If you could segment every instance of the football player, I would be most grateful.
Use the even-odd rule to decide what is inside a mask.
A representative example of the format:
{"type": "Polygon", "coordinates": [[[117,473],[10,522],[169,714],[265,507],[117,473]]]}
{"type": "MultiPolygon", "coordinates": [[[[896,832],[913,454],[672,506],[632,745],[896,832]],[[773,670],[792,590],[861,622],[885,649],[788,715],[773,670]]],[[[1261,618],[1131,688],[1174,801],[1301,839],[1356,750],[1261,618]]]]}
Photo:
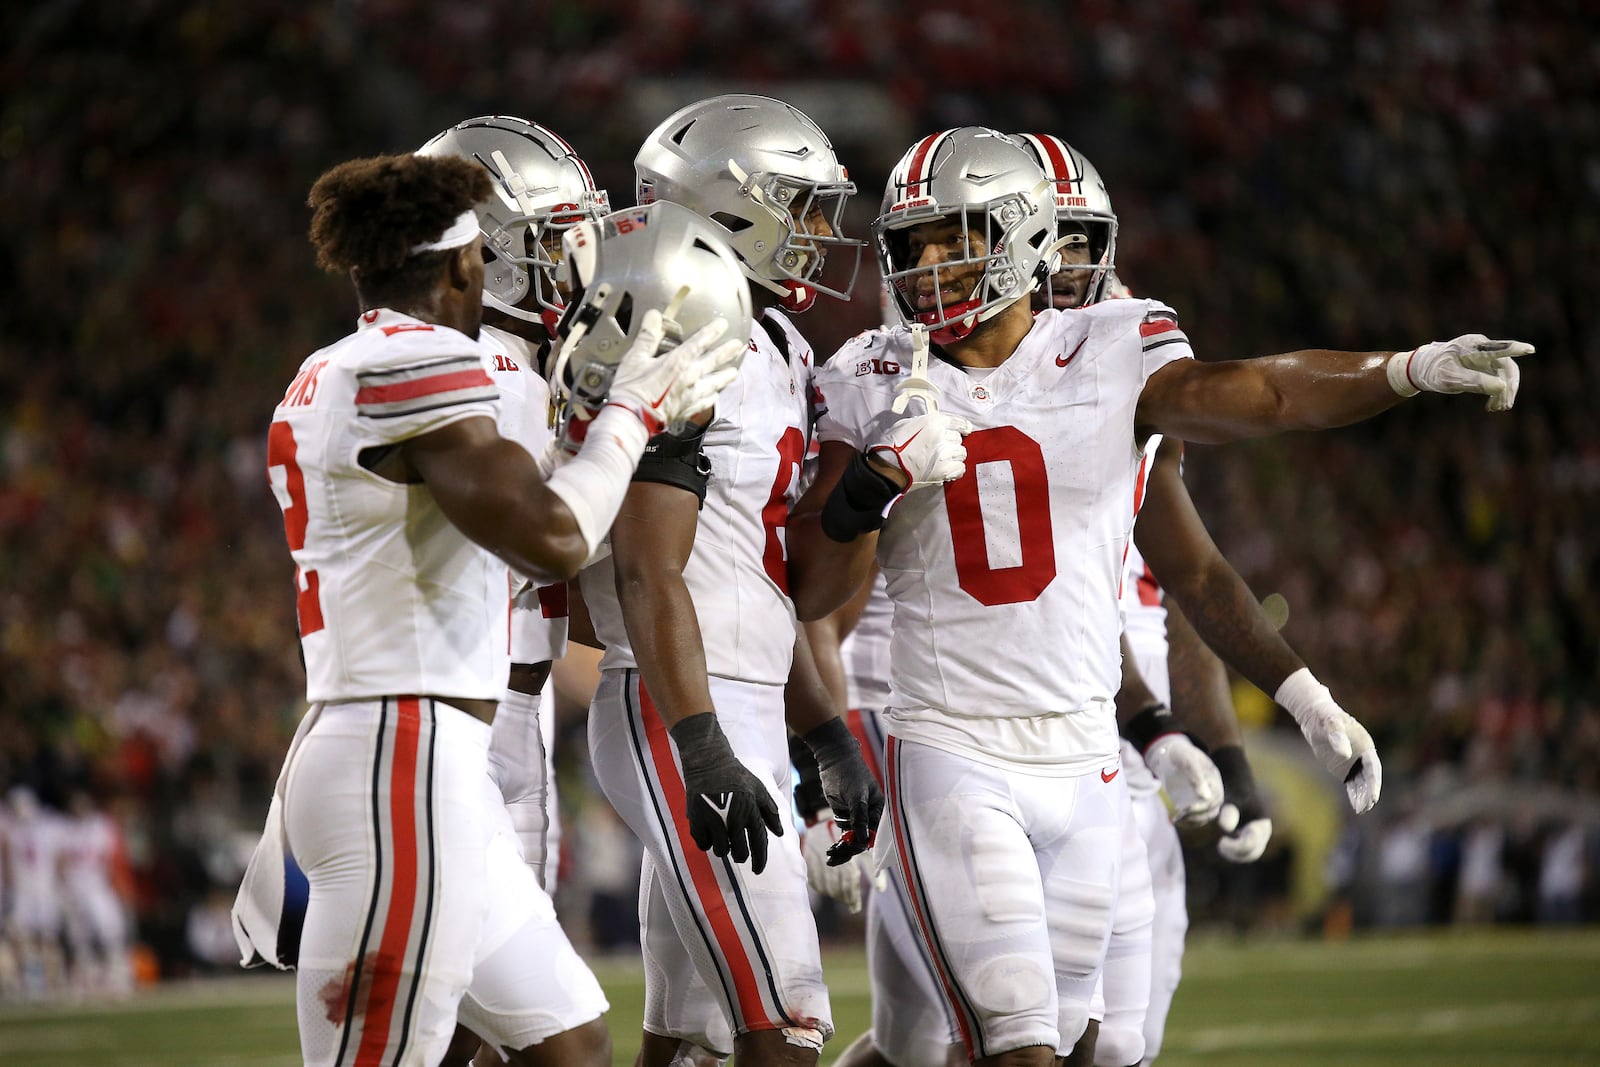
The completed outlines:
{"type": "MultiPolygon", "coordinates": [[[[431,139],[417,154],[458,157],[483,167],[492,180],[493,195],[476,207],[485,264],[483,342],[499,349],[492,354],[493,376],[501,398],[500,433],[539,457],[552,446],[550,395],[542,367],[565,303],[565,285],[558,277],[564,234],[578,222],[597,219],[609,212],[609,195],[595,185],[590,168],[563,138],[543,126],[512,116],[481,116],[461,122],[431,139]]],[[[555,894],[559,854],[556,836],[560,831],[550,743],[554,735],[554,711],[544,697],[553,662],[565,654],[568,628],[566,582],[537,585],[508,570],[511,601],[506,636],[511,663],[507,685],[494,720],[489,753],[490,766],[503,797],[522,856],[549,895],[555,894]]],[[[477,1041],[465,1030],[459,1031],[445,1065],[469,1063],[477,1041]]]]}
{"type": "Polygon", "coordinates": [[[520,445],[500,436],[490,350],[478,339],[484,266],[476,207],[493,193],[485,170],[459,159],[403,155],[350,161],[325,173],[311,189],[312,237],[320,266],[350,276],[362,309],[355,333],[306,359],[274,412],[268,440],[269,473],[296,568],[297,609],[311,705],[284,761],[266,834],[241,889],[236,915],[257,952],[276,960],[278,946],[269,888],[288,848],[304,871],[311,888],[296,959],[302,1056],[307,1064],[374,1062],[437,1065],[458,1017],[518,1064],[608,1064],[604,995],[558,926],[549,899],[517,854],[487,767],[492,720],[505,683],[506,564],[541,582],[566,579],[594,552],[612,520],[649,435],[661,425],[705,408],[732,378],[746,342],[719,320],[661,356],[661,307],[640,307],[643,327],[617,367],[581,452],[546,470],[520,445]]]}
{"type": "Polygon", "coordinates": [[[812,430],[813,352],[785,314],[809,309],[820,293],[844,299],[850,285],[828,286],[821,275],[827,257],[858,256],[862,243],[840,236],[840,215],[853,188],[821,128],[782,100],[729,94],[696,102],[667,117],[646,139],[635,159],[640,203],[671,201],[689,207],[733,247],[762,307],[738,381],[719,400],[712,418],[659,439],[638,474],[611,535],[611,556],[583,572],[581,591],[606,652],[589,722],[593,768],[607,797],[645,846],[640,909],[646,972],[646,1005],[640,1065],[714,1062],[732,1053],[743,1063],[812,1064],[833,1027],[800,851],[768,844],[768,835],[782,835],[791,793],[786,718],[817,758],[834,812],[852,832],[839,858],[865,847],[883,802],[851,734],[819,691],[787,591],[786,521],[812,430]],[[786,683],[802,705],[786,709],[786,683]]]}
{"type": "MultiPolygon", "coordinates": [[[[1473,335],[1398,353],[1303,352],[1239,362],[1196,362],[1172,310],[1151,300],[1103,301],[1079,311],[1032,312],[1029,299],[1061,259],[1050,181],[1022,144],[997,131],[968,127],[927,136],[909,149],[891,175],[875,230],[881,266],[910,327],[862,335],[845,346],[820,374],[830,408],[821,421],[820,473],[789,521],[793,588],[803,619],[829,613],[859,588],[876,554],[894,607],[885,776],[890,809],[877,848],[895,851],[923,936],[971,1059],[982,1065],[1048,1064],[1083,1035],[1111,926],[1128,804],[1111,701],[1120,679],[1118,588],[1127,540],[1137,511],[1136,478],[1152,434],[1215,442],[1287,430],[1331,427],[1369,417],[1421,391],[1486,393],[1492,411],[1511,407],[1519,380],[1514,360],[1532,347],[1473,335]]],[[[1377,770],[1359,761],[1325,691],[1304,673],[1287,678],[1275,696],[1295,717],[1362,809],[1374,800],[1377,770]]]]}
{"type": "MultiPolygon", "coordinates": [[[[493,354],[494,376],[501,395],[501,433],[540,457],[551,447],[550,396],[542,365],[565,304],[565,286],[558,276],[562,237],[578,222],[595,220],[610,211],[608,194],[595,186],[590,168],[565,140],[547,128],[513,116],[484,116],[463,121],[429,141],[418,154],[461,157],[482,166],[492,179],[494,194],[476,208],[485,264],[483,340],[501,349],[493,354]]],[[[507,637],[511,662],[508,684],[495,720],[489,760],[509,810],[523,855],[549,893],[554,893],[557,856],[548,837],[557,823],[553,780],[549,778],[551,715],[540,703],[554,661],[564,654],[567,641],[567,584],[535,585],[513,574],[508,579],[513,590],[507,637]]]]}

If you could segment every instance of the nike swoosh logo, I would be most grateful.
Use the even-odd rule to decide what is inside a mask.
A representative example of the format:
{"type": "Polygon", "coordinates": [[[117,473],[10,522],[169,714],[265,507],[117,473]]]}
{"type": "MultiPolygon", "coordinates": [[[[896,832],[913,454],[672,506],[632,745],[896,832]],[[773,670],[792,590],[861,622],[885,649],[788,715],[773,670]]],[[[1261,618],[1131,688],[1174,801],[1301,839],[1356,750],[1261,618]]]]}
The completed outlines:
{"type": "Polygon", "coordinates": [[[1113,770],[1109,775],[1103,769],[1100,773],[1103,782],[1108,783],[1114,780],[1116,776],[1120,773],[1120,766],[1117,770],[1113,770]]]}
{"type": "Polygon", "coordinates": [[[726,823],[733,798],[733,793],[720,793],[715,795],[707,794],[702,794],[702,798],[712,810],[716,812],[722,819],[726,823]]]}
{"type": "Polygon", "coordinates": [[[1064,357],[1058,354],[1055,358],[1055,362],[1058,367],[1063,368],[1067,367],[1076,357],[1086,341],[1088,337],[1084,337],[1070,355],[1064,357]]]}

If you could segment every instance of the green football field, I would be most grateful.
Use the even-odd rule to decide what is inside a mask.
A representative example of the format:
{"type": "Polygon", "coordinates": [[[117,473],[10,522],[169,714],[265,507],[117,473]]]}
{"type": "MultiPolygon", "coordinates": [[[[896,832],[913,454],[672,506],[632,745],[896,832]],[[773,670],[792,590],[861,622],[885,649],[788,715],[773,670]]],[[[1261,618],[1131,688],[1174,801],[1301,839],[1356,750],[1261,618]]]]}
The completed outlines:
{"type": "MultiPolygon", "coordinates": [[[[1358,939],[1348,943],[1198,941],[1190,947],[1161,1062],[1168,1067],[1191,1065],[1497,1065],[1600,1064],[1600,929],[1553,932],[1498,931],[1358,939]]],[[[0,1007],[0,1067],[288,1067],[297,1063],[292,983],[281,975],[170,985],[106,1007],[0,1007]]],[[[840,1037],[829,1048],[834,1054],[867,1024],[869,991],[862,954],[836,950],[825,961],[840,1037]]],[[[642,977],[636,962],[607,961],[597,968],[610,996],[618,1066],[632,1063],[642,999],[642,977]]]]}

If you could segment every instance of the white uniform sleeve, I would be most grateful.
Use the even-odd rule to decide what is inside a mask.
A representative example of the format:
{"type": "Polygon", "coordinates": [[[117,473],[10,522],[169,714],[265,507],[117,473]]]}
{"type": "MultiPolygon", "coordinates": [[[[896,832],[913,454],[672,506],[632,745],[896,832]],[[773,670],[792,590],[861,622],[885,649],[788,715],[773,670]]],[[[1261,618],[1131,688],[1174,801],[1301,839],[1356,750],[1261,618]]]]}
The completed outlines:
{"type": "Polygon", "coordinates": [[[492,419],[496,418],[498,393],[480,347],[459,333],[440,327],[420,329],[395,336],[393,342],[368,349],[364,358],[350,369],[356,380],[355,408],[365,431],[390,444],[416,437],[466,417],[481,415],[492,419]]]}
{"type": "Polygon", "coordinates": [[[1160,368],[1179,359],[1195,358],[1189,340],[1178,324],[1177,313],[1171,308],[1156,301],[1146,301],[1148,308],[1139,327],[1143,356],[1143,376],[1146,381],[1160,368]]]}
{"type": "Polygon", "coordinates": [[[860,335],[845,344],[816,374],[815,383],[820,414],[816,435],[821,442],[842,441],[858,451],[882,441],[886,427],[900,417],[892,413],[893,385],[899,378],[881,371],[884,362],[898,363],[888,330],[874,330],[860,335]],[[880,369],[873,369],[876,360],[880,369]]]}

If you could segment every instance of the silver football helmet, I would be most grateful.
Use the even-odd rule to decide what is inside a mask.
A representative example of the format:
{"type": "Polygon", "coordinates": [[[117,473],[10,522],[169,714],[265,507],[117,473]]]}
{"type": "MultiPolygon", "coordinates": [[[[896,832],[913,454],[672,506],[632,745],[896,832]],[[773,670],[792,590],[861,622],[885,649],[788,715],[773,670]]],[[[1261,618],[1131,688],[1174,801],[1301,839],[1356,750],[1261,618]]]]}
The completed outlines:
{"type": "Polygon", "coordinates": [[[1054,182],[1055,215],[1058,228],[1064,236],[1082,234],[1088,240],[1088,262],[1082,265],[1066,264],[1063,270],[1091,272],[1077,306],[1085,306],[1109,297],[1108,283],[1114,269],[1118,221],[1103,179],[1090,161],[1060,138],[1046,134],[1016,134],[1016,138],[1026,146],[1054,182]]]}
{"type": "Polygon", "coordinates": [[[635,159],[638,203],[668,200],[685,205],[716,225],[742,260],[747,278],[780,296],[780,305],[791,312],[808,310],[818,292],[848,300],[865,242],[842,236],[842,215],[847,199],[855,190],[824,132],[802,112],[787,103],[762,96],[731,94],[706,99],[682,108],[659,125],[644,142],[635,159]],[[853,255],[847,283],[832,289],[819,281],[826,255],[835,248],[853,255]]]}
{"type": "Polygon", "coordinates": [[[515,317],[553,328],[564,306],[556,283],[558,265],[554,254],[562,233],[581,221],[597,219],[611,210],[606,192],[596,188],[590,169],[563,139],[542,126],[512,116],[486,116],[466,120],[434,137],[418,151],[419,155],[460,157],[484,166],[494,181],[495,196],[477,207],[486,258],[483,304],[515,317]]]}
{"type": "Polygon", "coordinates": [[[964,126],[925,137],[910,148],[892,170],[873,230],[885,282],[891,287],[896,307],[907,322],[926,325],[935,341],[946,344],[967,337],[975,327],[1036,290],[1057,267],[1059,249],[1050,181],[1023,144],[993,129],[964,126]],[[912,255],[912,229],[929,222],[953,222],[959,227],[959,248],[948,248],[938,260],[923,267],[921,250],[912,255]],[[962,292],[946,297],[953,278],[962,292]]]}
{"type": "Polygon", "coordinates": [[[550,386],[557,410],[558,436],[564,441],[581,440],[583,433],[571,421],[591,419],[604,403],[618,364],[636,339],[645,311],[656,309],[664,315],[664,351],[719,316],[729,323],[724,338],[741,338],[747,345],[752,331],[752,303],[739,260],[717,228],[687,208],[669,201],[625,209],[574,226],[563,240],[570,281],[570,301],[557,327],[557,353],[550,371],[550,386]]]}

